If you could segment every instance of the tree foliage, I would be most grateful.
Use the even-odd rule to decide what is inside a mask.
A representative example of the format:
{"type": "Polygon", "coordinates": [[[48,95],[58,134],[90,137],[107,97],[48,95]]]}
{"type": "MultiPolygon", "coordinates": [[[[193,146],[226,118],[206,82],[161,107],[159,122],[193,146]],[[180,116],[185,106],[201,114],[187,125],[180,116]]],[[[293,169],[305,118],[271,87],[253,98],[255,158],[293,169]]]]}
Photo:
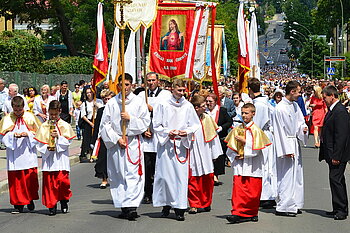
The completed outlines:
{"type": "Polygon", "coordinates": [[[43,45],[42,41],[33,35],[20,31],[4,31],[0,37],[0,71],[14,71],[31,72],[35,72],[39,68],[41,63],[44,58],[43,49],[43,45]]]}
{"type": "Polygon", "coordinates": [[[300,55],[299,61],[300,65],[299,64],[298,69],[302,72],[311,76],[312,72],[312,67],[313,65],[314,77],[323,77],[324,69],[324,56],[329,55],[328,48],[328,47],[324,39],[320,38],[319,39],[313,38],[311,40],[306,43],[305,44],[302,51],[300,55]]]}
{"type": "MultiPolygon", "coordinates": [[[[80,52],[93,54],[96,36],[96,18],[97,0],[2,0],[0,3],[0,15],[5,16],[9,19],[17,16],[20,22],[28,23],[29,29],[33,29],[37,34],[41,33],[46,42],[58,44],[64,43],[68,48],[70,55],[76,55],[80,52]],[[49,31],[47,35],[42,32],[39,26],[45,19],[49,19],[53,26],[53,30],[49,31]]],[[[109,20],[105,20],[106,31],[113,34],[113,4],[109,1],[105,1],[104,8],[104,17],[109,20]]]]}
{"type": "Polygon", "coordinates": [[[343,11],[344,24],[349,23],[350,21],[350,0],[336,0],[332,1],[328,0],[317,0],[317,7],[312,11],[313,23],[315,29],[318,34],[325,34],[331,37],[333,28],[342,23],[341,1],[343,5],[343,11]]]}
{"type": "Polygon", "coordinates": [[[59,74],[92,74],[93,72],[92,64],[93,60],[89,58],[75,57],[55,57],[55,58],[48,60],[43,61],[43,62],[39,70],[38,69],[39,73],[50,74],[50,73],[59,74]]]}

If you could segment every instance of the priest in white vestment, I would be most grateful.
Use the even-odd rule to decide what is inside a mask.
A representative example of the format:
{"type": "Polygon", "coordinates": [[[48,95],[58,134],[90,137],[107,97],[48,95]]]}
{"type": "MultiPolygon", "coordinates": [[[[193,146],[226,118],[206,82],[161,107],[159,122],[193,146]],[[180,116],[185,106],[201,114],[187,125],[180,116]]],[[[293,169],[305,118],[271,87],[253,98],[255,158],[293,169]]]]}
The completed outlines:
{"type": "MultiPolygon", "coordinates": [[[[271,142],[273,142],[272,116],[274,109],[268,101],[268,97],[262,95],[261,90],[261,81],[255,78],[250,78],[248,82],[248,87],[249,93],[253,101],[256,111],[255,115],[253,119],[254,123],[265,133],[271,142]]],[[[266,208],[272,208],[276,204],[275,199],[277,195],[277,179],[276,162],[276,158],[274,153],[273,146],[269,146],[261,150],[264,157],[262,170],[263,176],[262,183],[261,204],[260,202],[261,207],[266,208]]]]}
{"type": "MultiPolygon", "coordinates": [[[[144,152],[145,174],[145,192],[142,204],[150,204],[152,201],[153,187],[155,168],[157,150],[157,146],[158,140],[154,133],[153,125],[151,124],[148,130],[143,134],[144,142],[144,152]]],[[[148,109],[151,115],[151,120],[153,116],[153,109],[157,104],[165,99],[170,98],[172,94],[170,91],[162,89],[159,85],[159,75],[154,72],[149,72],[147,75],[147,99],[148,109]]],[[[142,91],[137,95],[143,99],[146,105],[146,95],[145,91],[142,91]]]]}
{"type": "Polygon", "coordinates": [[[295,217],[298,213],[302,213],[300,209],[304,206],[304,201],[303,172],[302,163],[301,148],[298,141],[306,143],[308,130],[302,113],[296,101],[300,95],[301,88],[299,83],[296,81],[290,81],[286,87],[286,95],[276,107],[273,116],[274,142],[276,155],[277,181],[277,196],[276,200],[277,204],[276,209],[276,215],[283,216],[288,216],[295,217]]]}
{"type": "MultiPolygon", "coordinates": [[[[125,112],[122,112],[122,98],[121,93],[109,100],[106,105],[104,111],[101,121],[99,133],[105,144],[107,149],[107,169],[111,193],[115,207],[123,209],[119,217],[131,220],[135,220],[138,216],[136,210],[139,206],[142,200],[144,193],[144,171],[143,167],[144,163],[143,154],[143,140],[141,134],[146,131],[150,123],[150,115],[146,105],[142,99],[131,92],[132,78],[129,74],[125,74],[125,89],[126,95],[125,108],[125,112]],[[126,139],[122,135],[122,119],[126,120],[126,139]]],[[[121,89],[121,75],[119,78],[119,86],[121,89]]]]}
{"type": "Polygon", "coordinates": [[[156,207],[163,207],[162,216],[166,218],[169,214],[171,207],[174,207],[177,221],[185,221],[184,213],[187,208],[188,180],[189,170],[189,160],[193,134],[200,126],[200,121],[192,105],[183,96],[185,89],[185,83],[178,79],[173,81],[172,97],[161,102],[153,111],[153,125],[155,133],[158,139],[158,145],[154,184],[153,193],[153,205],[156,207]]]}

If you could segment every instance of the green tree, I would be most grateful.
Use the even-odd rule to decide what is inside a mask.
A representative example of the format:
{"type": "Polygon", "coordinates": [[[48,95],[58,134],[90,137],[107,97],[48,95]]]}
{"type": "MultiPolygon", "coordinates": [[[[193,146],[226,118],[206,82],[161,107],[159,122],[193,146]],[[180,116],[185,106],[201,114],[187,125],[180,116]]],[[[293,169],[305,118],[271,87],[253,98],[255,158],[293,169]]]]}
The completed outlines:
{"type": "Polygon", "coordinates": [[[231,69],[230,71],[232,74],[236,70],[238,65],[237,62],[238,47],[237,24],[238,5],[237,1],[228,1],[226,2],[218,5],[217,7],[217,11],[216,24],[226,25],[225,26],[225,37],[227,46],[228,56],[228,61],[229,59],[231,66],[230,64],[231,69]]]}
{"type": "Polygon", "coordinates": [[[323,77],[324,71],[324,56],[328,55],[329,54],[328,49],[328,47],[324,39],[320,38],[319,39],[313,38],[309,40],[311,41],[306,42],[300,55],[299,61],[300,65],[298,67],[299,70],[303,73],[307,74],[311,76],[312,74],[312,66],[314,73],[314,77],[323,77]]]}
{"type": "MultiPolygon", "coordinates": [[[[69,53],[74,56],[78,54],[78,51],[86,53],[93,54],[96,36],[96,18],[97,0],[2,0],[0,3],[0,15],[9,18],[14,18],[17,16],[20,22],[28,23],[29,29],[34,29],[37,34],[41,33],[43,37],[47,42],[60,44],[63,43],[67,46],[69,53]],[[50,21],[53,25],[53,30],[46,35],[42,33],[40,27],[37,27],[46,19],[50,19],[50,21]]],[[[106,31],[113,34],[113,4],[109,1],[105,1],[104,8],[104,18],[110,20],[105,20],[106,31]]]]}
{"type": "Polygon", "coordinates": [[[0,71],[15,71],[30,72],[34,72],[40,67],[41,63],[44,58],[43,49],[43,45],[42,41],[33,35],[29,34],[25,32],[17,31],[9,32],[11,31],[4,31],[0,36],[0,71]]]}
{"type": "Polygon", "coordinates": [[[350,0],[336,0],[332,1],[328,0],[317,0],[317,6],[312,12],[313,24],[315,29],[318,34],[325,34],[329,37],[333,35],[332,31],[337,25],[341,25],[342,21],[341,1],[344,9],[343,15],[344,19],[344,24],[349,23],[350,17],[350,0]]]}

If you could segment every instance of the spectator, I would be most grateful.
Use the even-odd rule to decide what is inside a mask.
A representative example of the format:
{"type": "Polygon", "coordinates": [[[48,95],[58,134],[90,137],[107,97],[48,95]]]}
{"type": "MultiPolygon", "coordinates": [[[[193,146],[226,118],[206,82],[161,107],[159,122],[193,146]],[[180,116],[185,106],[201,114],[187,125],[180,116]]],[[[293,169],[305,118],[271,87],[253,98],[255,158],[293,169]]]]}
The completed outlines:
{"type": "Polygon", "coordinates": [[[72,93],[73,100],[73,104],[74,108],[76,108],[76,104],[79,100],[80,102],[81,97],[81,93],[79,84],[77,82],[75,85],[75,89],[72,93]]]}
{"type": "Polygon", "coordinates": [[[72,94],[70,90],[68,90],[68,85],[67,81],[62,81],[61,84],[61,88],[56,93],[56,100],[58,100],[61,104],[62,112],[61,110],[60,118],[65,121],[69,123],[71,123],[71,117],[73,114],[73,101],[72,94]]]}
{"type": "Polygon", "coordinates": [[[49,115],[48,112],[49,103],[56,98],[53,98],[55,97],[49,95],[50,91],[50,89],[48,85],[43,85],[41,88],[41,95],[36,96],[34,100],[33,112],[39,119],[42,123],[46,121],[47,120],[49,115]]]}

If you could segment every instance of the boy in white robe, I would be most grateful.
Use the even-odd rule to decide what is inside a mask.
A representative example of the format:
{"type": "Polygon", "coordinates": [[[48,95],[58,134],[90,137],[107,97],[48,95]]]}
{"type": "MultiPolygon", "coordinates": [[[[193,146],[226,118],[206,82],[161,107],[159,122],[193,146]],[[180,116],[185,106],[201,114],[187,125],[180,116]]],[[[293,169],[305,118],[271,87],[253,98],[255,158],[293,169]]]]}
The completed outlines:
{"type": "Polygon", "coordinates": [[[188,188],[188,199],[190,207],[189,214],[196,214],[199,208],[208,213],[211,209],[212,197],[214,186],[214,169],[213,160],[223,153],[219,137],[216,131],[218,127],[213,118],[206,113],[206,106],[205,97],[197,95],[190,99],[201,122],[201,128],[195,132],[193,145],[191,149],[190,166],[190,174],[188,188]]]}
{"type": "Polygon", "coordinates": [[[234,128],[226,138],[225,140],[228,144],[227,155],[231,161],[234,174],[233,181],[232,196],[231,200],[232,206],[231,215],[226,218],[230,223],[238,223],[244,221],[258,221],[258,211],[260,202],[260,198],[262,190],[263,164],[265,161],[261,150],[272,144],[265,134],[253,121],[253,117],[255,114],[255,108],[253,104],[248,103],[243,105],[241,111],[244,123],[241,125],[234,128]]]}
{"type": "Polygon", "coordinates": [[[187,204],[189,160],[192,138],[195,131],[199,129],[200,125],[199,119],[192,105],[183,97],[185,90],[185,83],[178,79],[173,81],[172,89],[172,97],[161,102],[153,111],[153,127],[158,140],[158,146],[153,193],[153,205],[156,207],[163,207],[162,216],[165,217],[169,216],[171,206],[175,211],[177,221],[185,221],[184,214],[187,208],[187,204]]]}
{"type": "Polygon", "coordinates": [[[60,119],[61,109],[61,103],[55,99],[49,103],[48,110],[49,120],[43,123],[37,132],[35,139],[37,140],[37,149],[42,156],[43,187],[42,188],[42,204],[48,208],[49,208],[49,215],[52,216],[56,215],[58,201],[60,202],[62,213],[68,213],[68,203],[72,193],[70,189],[70,183],[69,174],[70,170],[69,151],[69,147],[73,138],[76,137],[70,124],[60,119]],[[51,140],[55,142],[55,148],[49,148],[49,141],[51,140]],[[51,124],[54,124],[54,129],[50,129],[51,124]]]}
{"type": "Polygon", "coordinates": [[[12,112],[4,117],[0,122],[0,134],[3,136],[2,141],[6,147],[9,192],[10,196],[10,202],[16,210],[11,213],[22,213],[25,204],[30,211],[32,211],[36,208],[33,201],[39,199],[38,192],[39,187],[38,183],[37,168],[38,164],[34,139],[35,133],[41,124],[40,120],[31,113],[24,111],[25,101],[21,96],[16,96],[11,99],[12,112]]]}
{"type": "MultiPolygon", "coordinates": [[[[132,84],[132,76],[125,74],[125,112],[122,112],[122,98],[121,93],[109,100],[106,105],[102,116],[99,133],[107,149],[107,169],[111,193],[115,208],[121,208],[122,212],[119,216],[119,218],[127,219],[131,221],[135,220],[138,216],[136,211],[142,200],[144,193],[144,177],[143,140],[141,134],[146,131],[150,123],[150,115],[146,105],[142,99],[131,92],[132,84]],[[126,121],[126,138],[122,134],[122,120],[126,121]]],[[[122,76],[118,78],[120,90],[122,87],[121,82],[122,76]]]]}
{"type": "Polygon", "coordinates": [[[274,140],[275,145],[277,177],[277,196],[276,200],[277,204],[276,209],[276,215],[294,217],[298,214],[302,213],[300,209],[303,207],[304,201],[303,173],[302,164],[301,149],[298,142],[299,140],[306,144],[308,128],[306,124],[302,113],[296,101],[300,95],[301,88],[299,83],[296,81],[290,81],[286,86],[286,95],[276,107],[273,116],[274,140]]]}

